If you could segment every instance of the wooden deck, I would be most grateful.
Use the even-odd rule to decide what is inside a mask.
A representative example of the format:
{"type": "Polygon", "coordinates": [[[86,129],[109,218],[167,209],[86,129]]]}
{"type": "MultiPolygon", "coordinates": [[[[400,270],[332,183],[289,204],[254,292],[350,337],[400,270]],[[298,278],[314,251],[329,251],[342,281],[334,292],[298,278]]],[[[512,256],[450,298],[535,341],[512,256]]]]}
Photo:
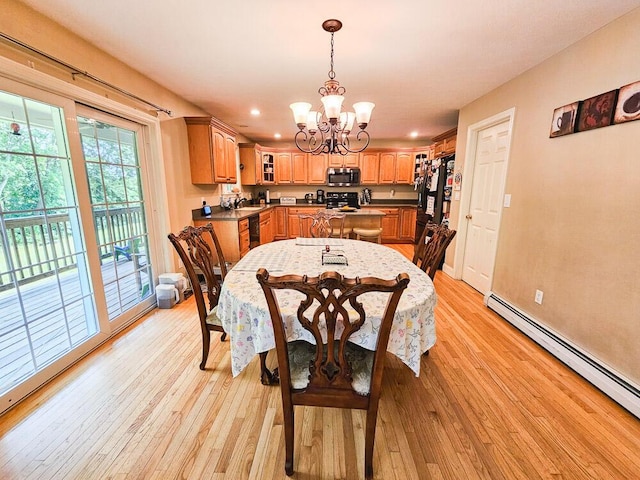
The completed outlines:
{"type": "MultiPolygon", "coordinates": [[[[14,288],[0,291],[0,391],[5,391],[34,373],[35,369],[46,365],[97,332],[97,322],[86,316],[82,299],[90,295],[90,291],[83,291],[78,269],[74,267],[59,274],[60,284],[57,277],[53,275],[19,286],[23,303],[18,301],[14,288]],[[23,307],[29,323],[28,335],[24,326],[23,307]]],[[[121,260],[117,262],[106,261],[102,267],[102,275],[106,288],[107,303],[110,314],[117,314],[138,303],[139,299],[139,289],[133,261],[121,260]],[[116,283],[116,269],[121,281],[116,283]]]]}

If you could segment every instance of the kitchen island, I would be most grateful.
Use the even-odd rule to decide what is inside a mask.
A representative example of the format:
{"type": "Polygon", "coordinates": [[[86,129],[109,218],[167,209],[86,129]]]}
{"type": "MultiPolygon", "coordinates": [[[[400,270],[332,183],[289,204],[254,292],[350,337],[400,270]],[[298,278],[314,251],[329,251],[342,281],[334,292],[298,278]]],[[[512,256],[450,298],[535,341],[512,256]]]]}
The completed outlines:
{"type": "MultiPolygon", "coordinates": [[[[324,205],[318,204],[299,203],[294,205],[275,204],[227,210],[219,210],[206,217],[199,214],[199,210],[194,210],[193,217],[194,225],[198,226],[213,223],[227,261],[236,262],[249,251],[250,245],[269,243],[274,240],[283,240],[300,236],[300,223],[297,215],[314,213],[318,211],[341,212],[341,209],[326,209],[324,205]]],[[[345,212],[345,228],[383,228],[383,242],[412,241],[412,234],[404,235],[406,239],[401,238],[402,224],[398,211],[404,209],[411,213],[415,212],[415,206],[408,206],[389,208],[385,205],[378,208],[376,204],[363,207],[354,211],[345,212]]],[[[412,221],[405,222],[409,229],[415,226],[415,216],[412,221]]]]}

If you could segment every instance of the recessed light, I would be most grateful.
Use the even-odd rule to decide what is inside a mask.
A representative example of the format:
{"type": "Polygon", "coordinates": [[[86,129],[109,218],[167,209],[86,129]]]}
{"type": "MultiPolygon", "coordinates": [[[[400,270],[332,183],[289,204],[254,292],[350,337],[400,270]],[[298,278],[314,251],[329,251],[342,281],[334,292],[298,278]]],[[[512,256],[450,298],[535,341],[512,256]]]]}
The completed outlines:
{"type": "Polygon", "coordinates": [[[410,137],[413,138],[417,138],[419,134],[418,133],[417,131],[414,131],[410,133],[410,137]]]}
{"type": "Polygon", "coordinates": [[[253,109],[252,109],[250,113],[251,113],[251,115],[255,116],[259,116],[261,112],[257,109],[255,108],[253,109]]]}
{"type": "Polygon", "coordinates": [[[281,134],[279,133],[275,133],[274,136],[274,138],[279,139],[281,138],[281,134]]]}

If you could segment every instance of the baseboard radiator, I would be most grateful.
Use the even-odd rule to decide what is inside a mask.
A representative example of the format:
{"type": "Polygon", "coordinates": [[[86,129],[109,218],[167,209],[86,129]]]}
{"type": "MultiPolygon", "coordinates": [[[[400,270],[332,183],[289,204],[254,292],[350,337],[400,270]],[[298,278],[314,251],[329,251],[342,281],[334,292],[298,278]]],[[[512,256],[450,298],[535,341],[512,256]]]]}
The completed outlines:
{"type": "Polygon", "coordinates": [[[490,291],[484,298],[486,305],[566,365],[584,378],[635,416],[640,418],[640,387],[597,360],[558,334],[540,324],[534,319],[490,291]]]}

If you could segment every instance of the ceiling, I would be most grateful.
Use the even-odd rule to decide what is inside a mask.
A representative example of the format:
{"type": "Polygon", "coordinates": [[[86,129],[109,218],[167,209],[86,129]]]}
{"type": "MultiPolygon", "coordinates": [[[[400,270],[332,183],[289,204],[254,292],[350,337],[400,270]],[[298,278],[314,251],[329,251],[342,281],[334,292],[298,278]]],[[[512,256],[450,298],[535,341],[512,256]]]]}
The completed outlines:
{"type": "MultiPolygon", "coordinates": [[[[314,4],[297,0],[246,0],[224,1],[200,0],[110,0],[102,3],[83,0],[21,0],[33,8],[233,127],[248,139],[265,144],[290,146],[297,130],[288,104],[301,100],[320,106],[318,89],[328,77],[330,53],[330,35],[320,27],[325,19],[338,18],[344,26],[335,36],[334,68],[337,80],[346,88],[345,103],[348,107],[358,101],[373,101],[376,105],[368,130],[376,144],[401,145],[428,145],[432,137],[456,126],[459,109],[622,15],[640,6],[640,0],[487,0],[405,0],[393,3],[385,0],[326,2],[314,4]],[[261,111],[260,117],[250,115],[253,107],[261,111]],[[415,140],[407,136],[413,131],[419,132],[415,140]],[[275,132],[282,134],[282,140],[274,140],[275,132]]],[[[155,104],[141,92],[134,92],[155,104]]]]}

